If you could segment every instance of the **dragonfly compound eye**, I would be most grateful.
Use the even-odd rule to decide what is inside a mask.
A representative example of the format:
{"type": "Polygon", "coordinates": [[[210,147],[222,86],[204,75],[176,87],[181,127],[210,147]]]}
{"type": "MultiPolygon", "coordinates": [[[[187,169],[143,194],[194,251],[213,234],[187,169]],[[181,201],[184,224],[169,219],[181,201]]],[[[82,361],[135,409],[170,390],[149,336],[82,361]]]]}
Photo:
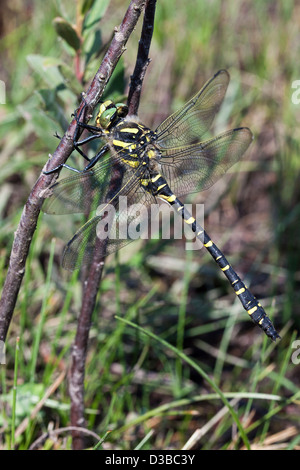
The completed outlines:
{"type": "Polygon", "coordinates": [[[118,117],[123,118],[127,116],[128,112],[128,106],[123,103],[116,103],[116,105],[118,117]]]}
{"type": "Polygon", "coordinates": [[[106,129],[108,129],[111,124],[115,119],[117,114],[117,109],[114,107],[112,107],[112,108],[104,110],[97,119],[97,124],[100,124],[101,128],[106,129]]]}

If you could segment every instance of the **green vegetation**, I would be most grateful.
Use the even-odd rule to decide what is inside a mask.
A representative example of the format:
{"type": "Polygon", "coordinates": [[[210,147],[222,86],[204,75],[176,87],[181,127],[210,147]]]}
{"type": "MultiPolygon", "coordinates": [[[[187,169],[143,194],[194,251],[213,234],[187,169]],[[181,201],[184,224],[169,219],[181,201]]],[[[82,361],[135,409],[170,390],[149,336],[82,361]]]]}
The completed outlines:
{"type": "MultiPolygon", "coordinates": [[[[177,0],[158,0],[154,34],[150,52],[151,62],[144,83],[139,115],[143,123],[153,128],[200,89],[201,85],[219,69],[227,68],[231,75],[231,85],[215,126],[216,132],[242,124],[253,131],[256,138],[241,163],[208,192],[193,196],[193,203],[205,202],[205,227],[262,304],[283,338],[274,345],[248,318],[219,269],[205,252],[185,252],[185,240],[162,240],[138,241],[108,258],[93,318],[86,368],[86,390],[85,399],[87,428],[98,436],[88,436],[90,447],[109,449],[182,449],[196,430],[194,449],[299,448],[299,366],[291,361],[300,318],[299,272],[300,160],[300,104],[293,104],[293,82],[299,79],[299,7],[296,1],[242,0],[181,2],[177,0]]],[[[0,105],[0,287],[4,283],[13,237],[25,202],[35,181],[58,142],[54,134],[63,134],[80,99],[97,69],[115,26],[121,22],[127,5],[118,0],[104,1],[82,2],[92,7],[81,26],[83,44],[66,22],[76,23],[74,5],[69,2],[30,2],[27,9],[14,0],[2,10],[7,21],[1,24],[1,57],[0,78],[6,84],[6,103],[0,105]]],[[[60,268],[60,256],[66,239],[53,239],[53,232],[59,233],[59,222],[41,214],[27,263],[25,275],[6,344],[6,365],[0,365],[1,381],[0,412],[1,448],[29,449],[43,433],[70,425],[70,402],[67,386],[67,376],[81,299],[82,283],[78,272],[71,274],[60,268]]],[[[142,17],[104,95],[123,100],[135,61],[142,17]]],[[[41,441],[38,449],[71,449],[70,433],[67,429],[41,441]]],[[[68,162],[77,168],[84,163],[75,153],[68,162]]],[[[68,232],[66,216],[62,218],[62,232],[68,232]]]]}

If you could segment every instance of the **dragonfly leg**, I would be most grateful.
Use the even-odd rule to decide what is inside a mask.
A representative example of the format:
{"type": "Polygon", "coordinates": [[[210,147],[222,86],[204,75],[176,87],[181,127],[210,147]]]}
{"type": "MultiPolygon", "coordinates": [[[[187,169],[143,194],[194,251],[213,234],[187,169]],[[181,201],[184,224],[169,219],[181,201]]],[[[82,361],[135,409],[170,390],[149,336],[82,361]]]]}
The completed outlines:
{"type": "Polygon", "coordinates": [[[57,132],[57,130],[54,135],[54,137],[58,138],[59,140],[63,139],[61,137],[57,132]]]}
{"type": "Polygon", "coordinates": [[[100,139],[104,136],[98,134],[94,134],[83,139],[79,141],[72,141],[74,142],[74,146],[77,150],[77,147],[85,144],[96,139],[100,139]]]}
{"type": "Polygon", "coordinates": [[[95,126],[92,126],[84,123],[80,120],[83,112],[87,105],[85,103],[81,110],[79,114],[78,113],[76,109],[74,113],[75,114],[73,114],[76,120],[77,124],[73,140],[73,143],[74,147],[83,158],[90,162],[91,161],[80,147],[81,146],[89,142],[102,137],[102,134],[101,129],[95,126]],[[81,140],[76,140],[78,139],[79,127],[80,127],[87,130],[93,134],[81,140]]]}
{"type": "Polygon", "coordinates": [[[73,142],[74,142],[74,146],[77,145],[75,144],[80,145],[96,138],[100,138],[101,135],[102,137],[102,131],[99,127],[90,125],[85,123],[80,120],[83,112],[88,104],[85,103],[81,110],[79,114],[78,113],[76,109],[74,113],[75,114],[73,114],[77,123],[76,131],[75,132],[73,142]],[[80,141],[77,140],[79,129],[79,127],[89,130],[90,132],[94,134],[94,135],[80,141]]]}
{"type": "Polygon", "coordinates": [[[77,173],[81,173],[82,171],[68,165],[63,163],[64,164],[61,164],[52,169],[47,171],[43,171],[43,174],[48,175],[60,170],[63,168],[66,168],[77,173]]]}
{"type": "MultiPolygon", "coordinates": [[[[88,158],[86,154],[79,148],[79,145],[81,145],[93,139],[86,138],[88,139],[84,139],[84,141],[79,142],[75,143],[77,142],[74,143],[74,139],[73,141],[75,149],[76,149],[81,156],[89,162],[90,162],[90,158],[88,158]]],[[[56,132],[54,135],[54,137],[58,138],[60,140],[63,138],[56,132]]],[[[57,166],[56,169],[58,168],[57,166]]]]}
{"type": "Polygon", "coordinates": [[[103,155],[109,151],[109,145],[107,144],[105,144],[100,150],[90,161],[83,171],[89,171],[99,160],[103,155]]]}
{"type": "Polygon", "coordinates": [[[51,174],[63,168],[66,168],[77,173],[83,173],[89,171],[109,149],[109,144],[105,144],[100,150],[89,162],[83,170],[79,170],[75,168],[64,163],[59,165],[54,168],[50,170],[42,172],[47,175],[51,174]]]}

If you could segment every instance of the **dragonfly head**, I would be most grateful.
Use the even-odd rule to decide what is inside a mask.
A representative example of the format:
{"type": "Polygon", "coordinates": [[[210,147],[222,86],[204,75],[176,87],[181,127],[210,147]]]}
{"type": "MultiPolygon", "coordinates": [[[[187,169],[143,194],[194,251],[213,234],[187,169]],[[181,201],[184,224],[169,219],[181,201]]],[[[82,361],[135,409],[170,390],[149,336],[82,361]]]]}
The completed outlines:
{"type": "Polygon", "coordinates": [[[128,112],[128,108],[126,104],[120,103],[113,103],[110,99],[101,104],[96,120],[96,125],[102,129],[107,130],[120,119],[125,118],[128,112]]]}

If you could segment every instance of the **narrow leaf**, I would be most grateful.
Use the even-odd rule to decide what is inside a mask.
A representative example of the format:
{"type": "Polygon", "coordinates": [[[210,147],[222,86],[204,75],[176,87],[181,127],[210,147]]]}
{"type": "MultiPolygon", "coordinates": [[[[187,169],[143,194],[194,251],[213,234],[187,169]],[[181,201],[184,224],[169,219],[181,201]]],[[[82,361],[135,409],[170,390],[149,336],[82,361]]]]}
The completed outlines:
{"type": "Polygon", "coordinates": [[[75,51],[79,50],[81,46],[81,41],[73,25],[71,24],[63,18],[61,17],[57,17],[53,20],[53,24],[58,35],[64,39],[75,51]]]}

